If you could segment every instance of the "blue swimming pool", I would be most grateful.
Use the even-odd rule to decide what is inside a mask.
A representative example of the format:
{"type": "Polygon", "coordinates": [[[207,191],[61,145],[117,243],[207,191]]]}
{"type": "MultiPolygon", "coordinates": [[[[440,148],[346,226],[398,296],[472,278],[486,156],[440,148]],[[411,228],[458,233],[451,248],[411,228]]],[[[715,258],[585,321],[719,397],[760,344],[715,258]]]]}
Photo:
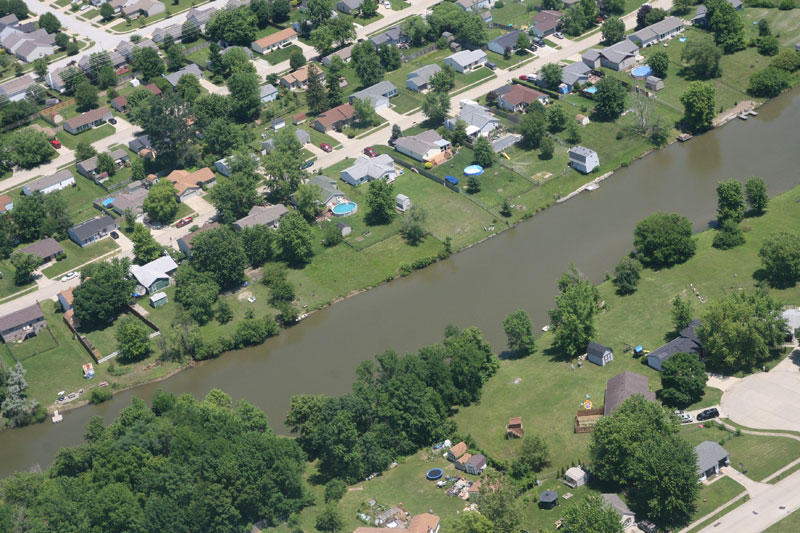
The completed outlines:
{"type": "Polygon", "coordinates": [[[643,65],[635,68],[631,71],[631,76],[636,79],[644,79],[651,75],[652,75],[652,68],[648,65],[643,65]]]}
{"type": "Polygon", "coordinates": [[[597,87],[595,86],[591,86],[583,90],[586,91],[584,92],[591,94],[595,94],[597,91],[597,87]]]}
{"type": "Polygon", "coordinates": [[[357,204],[351,201],[347,201],[342,203],[338,204],[332,208],[332,212],[334,216],[341,217],[348,216],[354,214],[357,210],[357,204]]]}

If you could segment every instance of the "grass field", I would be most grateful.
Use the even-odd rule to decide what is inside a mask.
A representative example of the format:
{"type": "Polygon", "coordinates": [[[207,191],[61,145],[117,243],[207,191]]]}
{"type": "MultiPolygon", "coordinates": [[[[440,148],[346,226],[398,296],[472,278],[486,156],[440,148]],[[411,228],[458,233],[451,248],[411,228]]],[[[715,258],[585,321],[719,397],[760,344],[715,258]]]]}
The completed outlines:
{"type": "Polygon", "coordinates": [[[698,499],[697,508],[691,520],[696,520],[706,515],[733,498],[745,491],[744,487],[729,477],[724,476],[710,484],[702,486],[698,499]]]}
{"type": "Polygon", "coordinates": [[[762,19],[766,19],[773,34],[778,36],[781,45],[793,48],[800,38],[800,10],[796,9],[783,11],[776,8],[757,8],[745,7],[740,14],[745,23],[745,31],[747,37],[757,37],[757,26],[753,23],[762,19]]]}
{"type": "Polygon", "coordinates": [[[0,298],[4,298],[16,293],[23,291],[34,286],[35,282],[19,286],[14,284],[14,280],[15,270],[10,260],[6,260],[0,261],[0,298]]]}
{"type": "Polygon", "coordinates": [[[48,278],[53,279],[103,255],[119,248],[116,242],[109,237],[98,242],[82,248],[69,239],[60,242],[66,253],[66,258],[53,264],[42,272],[48,278]]]}
{"type": "Polygon", "coordinates": [[[68,148],[74,150],[79,142],[93,143],[111,135],[115,132],[115,127],[109,124],[104,124],[104,125],[83,131],[77,135],[73,135],[64,131],[60,131],[57,133],[57,137],[62,144],[68,148]]]}
{"type": "Polygon", "coordinates": [[[512,25],[517,28],[524,26],[531,25],[535,16],[538,12],[532,9],[541,5],[541,0],[527,0],[523,2],[514,1],[504,2],[503,8],[497,8],[496,4],[490,11],[492,15],[492,22],[498,24],[503,24],[512,25]]]}
{"type": "Polygon", "coordinates": [[[302,52],[301,48],[295,45],[291,45],[284,48],[279,49],[269,53],[263,56],[271,65],[276,65],[284,61],[289,60],[292,54],[296,51],[302,52]]]}
{"type": "Polygon", "coordinates": [[[765,530],[764,533],[795,533],[800,530],[800,510],[798,510],[788,516],[765,530]]]}

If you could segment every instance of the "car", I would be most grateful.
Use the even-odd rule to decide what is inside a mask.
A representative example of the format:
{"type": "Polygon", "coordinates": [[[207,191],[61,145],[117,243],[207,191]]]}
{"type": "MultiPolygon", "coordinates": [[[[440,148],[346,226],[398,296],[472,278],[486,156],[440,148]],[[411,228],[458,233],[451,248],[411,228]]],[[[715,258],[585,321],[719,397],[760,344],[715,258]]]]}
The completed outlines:
{"type": "Polygon", "coordinates": [[[311,161],[306,161],[301,167],[301,169],[306,169],[314,165],[314,161],[313,160],[311,161]]]}
{"type": "Polygon", "coordinates": [[[519,76],[519,79],[523,81],[528,81],[528,75],[523,75],[519,76]]]}
{"type": "Polygon", "coordinates": [[[497,66],[495,63],[491,62],[486,62],[485,64],[487,68],[489,68],[490,70],[494,70],[498,67],[497,66]]]}
{"type": "Polygon", "coordinates": [[[52,139],[50,142],[50,143],[54,148],[59,149],[61,148],[61,144],[59,140],[57,139],[52,139]]]}
{"type": "Polygon", "coordinates": [[[377,152],[371,147],[365,147],[363,151],[364,154],[371,158],[376,156],[377,152]]]}
{"type": "Polygon", "coordinates": [[[563,33],[559,32],[555,32],[554,35],[555,37],[559,39],[563,39],[564,37],[563,33]]]}
{"type": "Polygon", "coordinates": [[[189,224],[193,221],[193,217],[189,216],[183,218],[177,222],[176,227],[180,228],[185,226],[189,224]]]}
{"type": "Polygon", "coordinates": [[[358,41],[356,42],[360,43],[365,41],[365,39],[364,38],[360,38],[356,40],[358,41]]]}
{"type": "Polygon", "coordinates": [[[61,282],[66,282],[78,276],[79,272],[72,271],[70,272],[69,272],[61,278],[61,282]]]}
{"type": "Polygon", "coordinates": [[[115,125],[117,124],[117,120],[116,119],[112,117],[113,118],[109,118],[108,122],[113,125],[115,125]]]}
{"type": "Polygon", "coordinates": [[[645,519],[637,523],[638,528],[645,533],[657,533],[657,527],[650,521],[645,519]]]}
{"type": "Polygon", "coordinates": [[[325,142],[321,143],[320,143],[319,147],[324,151],[329,153],[333,150],[331,146],[327,143],[323,143],[325,142]]]}
{"type": "Polygon", "coordinates": [[[254,303],[256,301],[256,297],[251,295],[251,296],[248,297],[247,300],[249,303],[254,303]]]}
{"type": "Polygon", "coordinates": [[[678,415],[680,423],[683,424],[691,423],[694,421],[692,415],[688,413],[682,413],[678,415]]]}
{"type": "Polygon", "coordinates": [[[119,234],[115,231],[111,231],[110,233],[110,237],[115,240],[119,238],[119,234]]]}
{"type": "Polygon", "coordinates": [[[710,408],[698,413],[696,417],[697,421],[702,421],[711,419],[719,417],[719,412],[717,408],[710,408]]]}
{"type": "Polygon", "coordinates": [[[542,48],[546,46],[546,44],[543,40],[539,38],[536,38],[532,40],[538,47],[542,48]]]}

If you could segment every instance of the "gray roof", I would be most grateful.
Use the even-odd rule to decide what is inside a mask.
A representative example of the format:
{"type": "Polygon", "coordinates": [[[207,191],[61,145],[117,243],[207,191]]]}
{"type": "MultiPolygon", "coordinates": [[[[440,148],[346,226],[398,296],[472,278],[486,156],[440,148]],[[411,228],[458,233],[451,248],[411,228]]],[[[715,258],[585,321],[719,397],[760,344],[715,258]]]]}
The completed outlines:
{"type": "Polygon", "coordinates": [[[349,45],[326,56],[322,59],[322,63],[326,65],[329,64],[333,57],[336,56],[340,57],[344,62],[351,58],[354,45],[349,45]]]}
{"type": "Polygon", "coordinates": [[[694,448],[697,455],[697,470],[698,474],[701,474],[712,468],[730,455],[721,445],[713,441],[704,441],[694,448]]]}
{"type": "Polygon", "coordinates": [[[165,78],[174,88],[177,85],[181,77],[185,75],[193,75],[199,79],[202,78],[202,72],[198,65],[192,63],[188,65],[173,73],[166,75],[165,78]]]}
{"type": "Polygon", "coordinates": [[[516,134],[508,134],[492,142],[492,147],[494,152],[497,153],[505,150],[520,142],[523,136],[516,134]]]}
{"type": "Polygon", "coordinates": [[[602,497],[606,505],[611,506],[621,517],[625,515],[634,515],[625,502],[620,498],[618,494],[610,493],[603,493],[602,497]]]}
{"type": "Polygon", "coordinates": [[[475,50],[462,50],[444,59],[449,59],[462,67],[468,66],[482,59],[486,60],[486,53],[482,50],[479,49],[475,50]]]}
{"type": "Polygon", "coordinates": [[[356,9],[360,7],[363,0],[340,0],[337,4],[337,8],[339,7],[339,3],[351,9],[356,9]]]}
{"type": "Polygon", "coordinates": [[[283,204],[278,204],[265,207],[259,206],[254,206],[250,211],[248,215],[236,221],[235,224],[238,228],[251,227],[258,225],[264,225],[273,223],[289,211],[283,204]]]}
{"type": "Polygon", "coordinates": [[[679,336],[647,355],[648,359],[653,358],[657,359],[663,363],[670,358],[674,354],[683,352],[687,353],[702,354],[702,344],[696,333],[696,329],[700,324],[700,320],[692,320],[690,324],[679,333],[679,336]]]}
{"type": "Polygon", "coordinates": [[[389,171],[394,169],[394,160],[387,154],[380,154],[372,159],[364,156],[360,156],[354,160],[353,165],[343,170],[342,173],[346,172],[352,177],[357,180],[366,177],[376,178],[389,171]]]}
{"type": "Polygon", "coordinates": [[[684,26],[685,24],[683,20],[673,16],[670,16],[656,23],[646,27],[632,34],[629,38],[636,37],[643,41],[646,41],[653,38],[656,38],[661,35],[673,32],[684,26]]]}
{"type": "Polygon", "coordinates": [[[15,329],[22,325],[35,320],[44,318],[43,314],[38,303],[13,312],[0,318],[0,332],[15,329]]]}
{"type": "MultiPolygon", "coordinates": [[[[307,131],[297,128],[295,132],[296,137],[299,142],[304,145],[311,142],[310,135],[307,131]]],[[[269,139],[261,143],[262,150],[264,150],[269,154],[274,148],[274,138],[269,139]]]]}
{"type": "Polygon", "coordinates": [[[800,309],[795,308],[787,310],[782,313],[782,317],[786,320],[788,328],[792,334],[795,330],[800,327],[800,309]]]}
{"type": "Polygon", "coordinates": [[[590,67],[581,61],[578,61],[562,68],[562,82],[572,87],[581,77],[586,77],[591,71],[591,67],[590,67]]]}
{"type": "Polygon", "coordinates": [[[105,216],[94,218],[81,223],[71,228],[71,230],[77,239],[81,241],[88,239],[99,232],[111,226],[115,225],[114,219],[110,216],[106,215],[105,216]]]}
{"type": "Polygon", "coordinates": [[[278,89],[271,84],[263,85],[260,89],[260,97],[263,98],[270,95],[278,93],[278,89]]]}
{"type": "MultiPolygon", "coordinates": [[[[92,171],[96,169],[98,163],[99,155],[85,160],[78,163],[87,171],[92,171]]],[[[106,152],[111,158],[114,162],[120,159],[128,158],[128,153],[124,149],[120,148],[110,152],[106,152]]]]}
{"type": "Polygon", "coordinates": [[[520,34],[524,34],[524,32],[520,30],[515,30],[497,37],[488,44],[495,43],[498,45],[504,50],[509,47],[513,49],[516,48],[518,37],[520,34]]]}
{"type": "Polygon", "coordinates": [[[569,149],[569,153],[572,154],[572,153],[580,155],[586,158],[594,154],[595,156],[597,155],[595,151],[587,148],[583,146],[576,146],[569,149]]]}
{"type": "Polygon", "coordinates": [[[638,48],[637,44],[630,40],[626,39],[603,49],[591,49],[585,52],[582,56],[583,59],[594,62],[598,57],[602,56],[614,63],[618,63],[630,56],[635,55],[638,48]]]}
{"type": "Polygon", "coordinates": [[[115,192],[112,196],[113,199],[112,208],[121,214],[129,209],[135,214],[139,214],[143,212],[143,203],[148,195],[148,189],[142,187],[124,192],[115,192]]]}
{"type": "Polygon", "coordinates": [[[483,128],[487,123],[498,120],[490,114],[487,108],[475,103],[468,103],[462,106],[457,120],[462,120],[469,126],[474,126],[478,128],[483,128]]]}
{"type": "Polygon", "coordinates": [[[25,75],[17,78],[14,78],[7,82],[0,85],[0,94],[4,93],[9,97],[13,95],[23,93],[30,86],[36,83],[30,75],[25,75]]]}
{"type": "Polygon", "coordinates": [[[132,265],[130,269],[131,276],[133,275],[137,282],[146,288],[150,287],[157,279],[169,278],[169,273],[177,269],[179,265],[168,255],[162,256],[144,265],[132,265]]]}
{"type": "Polygon", "coordinates": [[[653,75],[646,77],[646,82],[654,84],[659,82],[663,81],[662,79],[656,76],[651,76],[653,75]]]}
{"type": "Polygon", "coordinates": [[[38,191],[59,183],[70,178],[74,179],[74,176],[70,170],[65,169],[60,171],[59,171],[52,175],[44,177],[27,184],[26,187],[33,192],[38,191]]]}
{"type": "Polygon", "coordinates": [[[625,371],[615,376],[607,381],[605,395],[604,415],[608,416],[614,411],[629,397],[636,394],[642,394],[648,401],[655,401],[655,393],[648,390],[648,377],[629,371],[625,371]]]}
{"type": "Polygon", "coordinates": [[[409,136],[401,137],[396,140],[396,147],[403,147],[412,152],[419,154],[423,154],[433,148],[440,148],[449,145],[449,141],[444,140],[435,130],[430,129],[413,136],[409,136]]]}
{"type": "Polygon", "coordinates": [[[315,185],[321,189],[321,199],[322,203],[326,203],[335,197],[344,196],[344,193],[338,189],[336,181],[327,176],[321,175],[314,175],[309,181],[309,185],[315,185]]]}
{"type": "Polygon", "coordinates": [[[64,252],[64,251],[60,244],[52,237],[48,237],[14,252],[17,253],[21,253],[32,254],[42,259],[56,255],[64,252]]]}
{"type": "Polygon", "coordinates": [[[602,356],[606,351],[611,352],[611,348],[605,346],[593,341],[588,343],[587,351],[587,355],[593,355],[602,356]]]}
{"type": "Polygon", "coordinates": [[[384,32],[369,39],[369,40],[376,48],[385,43],[394,42],[398,42],[404,39],[405,36],[401,30],[400,26],[395,26],[390,28],[384,32]]]}
{"type": "Polygon", "coordinates": [[[487,461],[485,456],[481,454],[473,454],[468,460],[465,464],[473,466],[476,469],[480,469],[486,466],[487,461]]]}
{"type": "Polygon", "coordinates": [[[148,135],[141,135],[131,140],[128,144],[129,149],[135,153],[137,153],[141,150],[147,148],[153,148],[148,135]]]}
{"type": "Polygon", "coordinates": [[[418,85],[429,82],[430,78],[436,73],[441,71],[441,67],[437,64],[430,64],[419,68],[407,74],[407,80],[414,79],[417,84],[418,85]]]}
{"type": "Polygon", "coordinates": [[[397,87],[390,81],[385,80],[352,94],[350,98],[351,103],[355,99],[370,100],[373,104],[378,100],[382,98],[388,93],[397,92],[397,87]]]}

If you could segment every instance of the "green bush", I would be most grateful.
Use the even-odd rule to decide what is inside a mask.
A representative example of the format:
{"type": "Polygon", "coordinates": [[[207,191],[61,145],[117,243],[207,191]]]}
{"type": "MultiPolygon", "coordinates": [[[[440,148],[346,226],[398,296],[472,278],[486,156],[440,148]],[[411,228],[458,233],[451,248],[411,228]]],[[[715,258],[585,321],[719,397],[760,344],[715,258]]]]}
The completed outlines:
{"type": "Polygon", "coordinates": [[[90,403],[97,405],[111,399],[113,394],[109,388],[105,387],[101,387],[99,388],[94,388],[90,395],[90,403]]]}

